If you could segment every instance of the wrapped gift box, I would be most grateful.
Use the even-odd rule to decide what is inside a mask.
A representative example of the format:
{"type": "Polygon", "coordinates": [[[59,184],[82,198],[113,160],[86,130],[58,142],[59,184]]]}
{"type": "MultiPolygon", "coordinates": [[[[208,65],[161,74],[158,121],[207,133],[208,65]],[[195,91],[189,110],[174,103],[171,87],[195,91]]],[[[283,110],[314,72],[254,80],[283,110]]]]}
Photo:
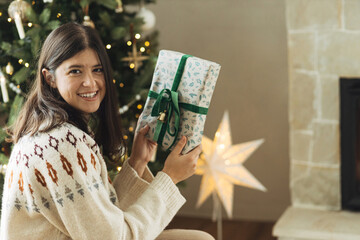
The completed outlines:
{"type": "Polygon", "coordinates": [[[206,116],[221,66],[219,64],[181,53],[167,50],[162,50],[159,54],[153,77],[151,86],[148,97],[138,123],[140,128],[148,124],[150,127],[148,137],[154,140],[164,149],[172,149],[182,136],[186,136],[188,140],[183,152],[186,153],[190,151],[201,143],[206,116]]]}

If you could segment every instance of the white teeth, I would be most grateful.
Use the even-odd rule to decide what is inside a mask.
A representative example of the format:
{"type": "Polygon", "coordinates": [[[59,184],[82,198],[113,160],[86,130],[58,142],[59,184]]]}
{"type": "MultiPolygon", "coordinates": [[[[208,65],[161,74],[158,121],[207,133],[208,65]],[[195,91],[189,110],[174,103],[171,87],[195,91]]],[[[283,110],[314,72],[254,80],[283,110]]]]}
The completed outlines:
{"type": "Polygon", "coordinates": [[[78,95],[82,97],[89,98],[96,97],[94,96],[98,93],[96,92],[92,93],[78,94],[78,95]]]}

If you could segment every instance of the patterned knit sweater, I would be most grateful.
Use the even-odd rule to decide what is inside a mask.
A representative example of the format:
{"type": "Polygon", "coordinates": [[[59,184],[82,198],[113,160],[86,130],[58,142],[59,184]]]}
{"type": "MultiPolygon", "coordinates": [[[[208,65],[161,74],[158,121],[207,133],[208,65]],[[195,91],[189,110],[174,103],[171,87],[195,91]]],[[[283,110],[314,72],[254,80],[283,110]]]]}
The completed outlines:
{"type": "Polygon", "coordinates": [[[163,172],[159,172],[155,179],[147,168],[142,179],[139,177],[134,169],[126,162],[112,184],[109,179],[106,166],[97,144],[91,137],[79,129],[67,123],[46,133],[41,133],[32,137],[24,136],[14,147],[9,162],[5,178],[1,219],[0,239],[4,240],[9,239],[104,239],[108,240],[115,239],[155,239],[167,225],[185,201],[181,194],[168,175],[163,172]]]}

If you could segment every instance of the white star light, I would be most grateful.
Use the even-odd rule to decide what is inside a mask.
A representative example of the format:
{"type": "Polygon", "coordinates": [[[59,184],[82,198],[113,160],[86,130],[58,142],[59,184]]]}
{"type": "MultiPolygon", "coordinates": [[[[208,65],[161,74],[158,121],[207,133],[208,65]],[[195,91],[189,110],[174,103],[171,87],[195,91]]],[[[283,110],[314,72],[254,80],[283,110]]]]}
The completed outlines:
{"type": "Polygon", "coordinates": [[[226,111],[215,135],[214,141],[213,141],[203,135],[202,146],[204,155],[199,160],[197,166],[196,174],[203,175],[201,183],[197,207],[201,206],[204,201],[208,198],[211,193],[215,192],[219,197],[229,217],[232,218],[233,198],[233,194],[234,184],[265,191],[266,189],[243,165],[243,164],[250,156],[264,141],[263,139],[257,140],[235,145],[232,145],[229,117],[228,112],[226,111]]]}

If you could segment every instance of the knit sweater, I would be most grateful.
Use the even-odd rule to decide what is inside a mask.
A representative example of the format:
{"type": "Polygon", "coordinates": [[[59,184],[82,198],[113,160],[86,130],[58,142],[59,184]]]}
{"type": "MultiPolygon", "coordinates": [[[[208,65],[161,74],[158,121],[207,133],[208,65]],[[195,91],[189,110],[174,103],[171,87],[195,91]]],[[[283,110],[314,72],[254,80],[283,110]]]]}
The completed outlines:
{"type": "Polygon", "coordinates": [[[9,239],[107,239],[136,239],[140,240],[154,239],[162,232],[185,201],[169,176],[163,172],[159,172],[154,179],[149,169],[144,170],[143,179],[139,177],[134,169],[126,162],[112,184],[109,178],[105,162],[95,141],[84,132],[70,124],[66,123],[46,133],[39,133],[34,136],[23,136],[14,147],[9,162],[5,178],[1,219],[0,238],[4,240],[9,239]]]}

